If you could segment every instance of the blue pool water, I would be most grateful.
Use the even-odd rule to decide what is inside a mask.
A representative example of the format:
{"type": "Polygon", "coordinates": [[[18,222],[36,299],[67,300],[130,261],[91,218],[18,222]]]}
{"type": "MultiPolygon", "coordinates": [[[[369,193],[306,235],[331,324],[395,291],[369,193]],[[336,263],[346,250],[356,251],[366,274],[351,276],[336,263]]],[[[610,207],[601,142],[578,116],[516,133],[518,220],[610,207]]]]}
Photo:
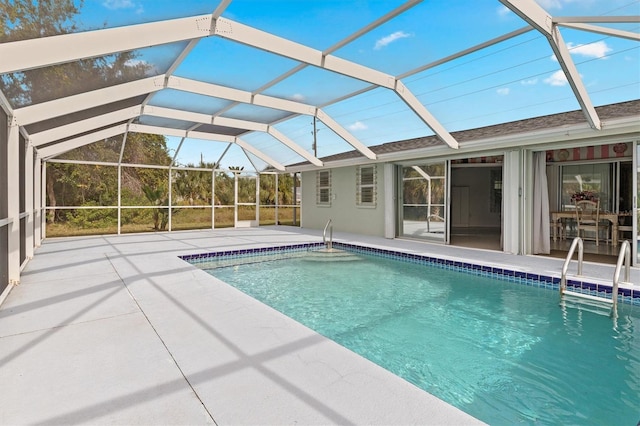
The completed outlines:
{"type": "Polygon", "coordinates": [[[201,266],[213,275],[470,414],[492,425],[538,424],[635,425],[640,421],[640,307],[620,304],[617,325],[608,317],[572,308],[561,308],[556,291],[360,253],[353,261],[321,261],[313,254],[300,252],[272,258],[268,256],[216,261],[201,266]]]}

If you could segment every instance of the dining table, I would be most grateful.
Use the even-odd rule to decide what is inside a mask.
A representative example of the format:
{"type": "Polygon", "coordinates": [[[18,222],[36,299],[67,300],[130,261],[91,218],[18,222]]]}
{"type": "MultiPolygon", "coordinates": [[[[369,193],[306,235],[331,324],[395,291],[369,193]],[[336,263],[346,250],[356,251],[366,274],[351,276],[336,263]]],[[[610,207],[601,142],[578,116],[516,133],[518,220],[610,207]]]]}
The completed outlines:
{"type": "MultiPolygon", "coordinates": [[[[611,244],[616,247],[618,243],[618,233],[619,221],[622,217],[631,216],[631,213],[620,213],[604,211],[599,211],[599,218],[602,220],[608,220],[611,224],[611,244]]],[[[568,210],[566,211],[554,211],[550,213],[551,221],[557,224],[564,219],[576,219],[576,212],[572,210],[568,210]]],[[[553,226],[553,241],[557,241],[557,232],[558,226],[553,226]]]]}

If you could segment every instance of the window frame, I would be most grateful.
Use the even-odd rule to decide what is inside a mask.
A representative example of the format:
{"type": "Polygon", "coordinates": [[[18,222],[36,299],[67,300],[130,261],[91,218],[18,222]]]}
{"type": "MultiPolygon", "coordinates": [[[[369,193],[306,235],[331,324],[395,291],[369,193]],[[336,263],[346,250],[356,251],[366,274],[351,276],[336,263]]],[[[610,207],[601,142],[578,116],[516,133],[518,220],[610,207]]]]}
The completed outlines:
{"type": "Polygon", "coordinates": [[[316,204],[319,206],[331,206],[332,191],[331,190],[331,170],[329,169],[327,170],[320,170],[316,171],[316,204]],[[326,180],[325,182],[322,175],[326,174],[326,180]]]}
{"type": "Polygon", "coordinates": [[[356,206],[364,208],[375,208],[377,204],[377,165],[365,165],[363,166],[357,166],[356,171],[356,206]],[[363,183],[363,171],[367,171],[371,169],[371,182],[363,183]],[[363,195],[364,190],[370,190],[370,200],[364,200],[363,195]]]}

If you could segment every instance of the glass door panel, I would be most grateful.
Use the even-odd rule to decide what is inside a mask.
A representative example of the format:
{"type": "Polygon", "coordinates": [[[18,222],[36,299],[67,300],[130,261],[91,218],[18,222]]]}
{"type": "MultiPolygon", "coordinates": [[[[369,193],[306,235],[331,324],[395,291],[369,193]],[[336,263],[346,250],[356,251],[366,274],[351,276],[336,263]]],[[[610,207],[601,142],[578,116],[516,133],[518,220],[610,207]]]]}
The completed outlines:
{"type": "Polygon", "coordinates": [[[402,174],[401,202],[399,228],[399,235],[408,237],[444,241],[446,236],[446,206],[445,202],[447,185],[446,178],[446,162],[441,162],[430,164],[420,164],[402,167],[401,176],[402,174]]]}

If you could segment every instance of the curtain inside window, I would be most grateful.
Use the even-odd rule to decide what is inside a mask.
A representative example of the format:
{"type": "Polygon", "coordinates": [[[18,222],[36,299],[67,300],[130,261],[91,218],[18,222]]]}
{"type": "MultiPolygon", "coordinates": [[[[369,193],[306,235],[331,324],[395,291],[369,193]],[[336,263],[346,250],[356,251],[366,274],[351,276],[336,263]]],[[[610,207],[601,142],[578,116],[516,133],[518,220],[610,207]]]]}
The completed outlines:
{"type": "Polygon", "coordinates": [[[550,254],[550,220],[549,201],[546,170],[546,156],[545,152],[534,152],[533,155],[533,242],[533,254],[550,254]]]}

